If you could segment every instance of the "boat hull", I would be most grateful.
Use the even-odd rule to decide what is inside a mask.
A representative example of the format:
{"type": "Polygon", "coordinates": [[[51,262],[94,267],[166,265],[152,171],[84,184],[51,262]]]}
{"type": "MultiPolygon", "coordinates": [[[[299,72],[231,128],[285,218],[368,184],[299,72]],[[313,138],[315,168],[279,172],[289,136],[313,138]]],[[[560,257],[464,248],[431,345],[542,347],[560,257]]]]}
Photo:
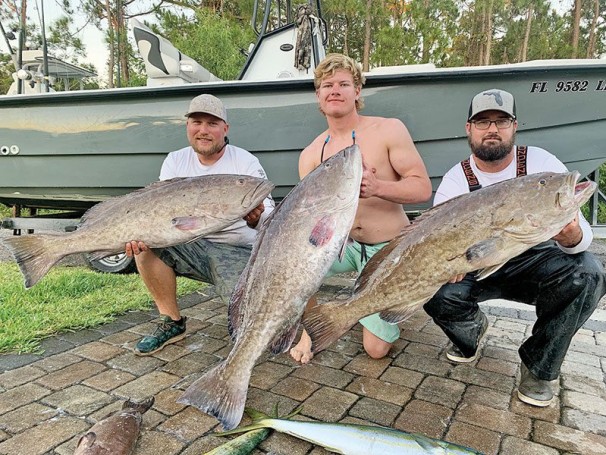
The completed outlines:
{"type": "MultiPolygon", "coordinates": [[[[0,202],[22,206],[83,209],[109,197],[126,193],[158,179],[161,164],[167,153],[187,145],[183,115],[191,98],[201,93],[211,93],[223,99],[228,111],[231,143],[246,148],[258,157],[276,188],[274,196],[282,199],[298,181],[297,162],[300,151],[326,128],[325,120],[319,111],[311,79],[292,79],[265,82],[243,81],[217,82],[170,87],[149,87],[0,97],[0,202]]],[[[543,147],[558,156],[570,170],[576,169],[585,177],[606,161],[606,149],[603,145],[606,118],[606,61],[584,61],[580,64],[516,65],[369,75],[363,93],[366,105],[363,114],[399,118],[406,124],[424,160],[435,190],[442,176],[453,164],[470,155],[464,129],[469,102],[473,95],[484,89],[500,88],[515,94],[519,116],[518,143],[543,147]]],[[[406,208],[412,210],[426,208],[426,204],[406,208]]]]}

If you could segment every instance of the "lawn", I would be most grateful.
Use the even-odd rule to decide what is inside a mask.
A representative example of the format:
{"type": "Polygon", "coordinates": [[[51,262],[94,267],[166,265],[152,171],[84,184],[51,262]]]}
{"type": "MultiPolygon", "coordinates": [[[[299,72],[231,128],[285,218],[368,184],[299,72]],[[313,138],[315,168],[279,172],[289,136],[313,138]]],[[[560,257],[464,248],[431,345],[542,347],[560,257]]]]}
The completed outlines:
{"type": "MultiPolygon", "coordinates": [[[[37,284],[27,291],[23,286],[23,278],[16,264],[4,261],[0,266],[2,270],[3,278],[0,282],[0,353],[31,353],[40,351],[40,339],[59,333],[93,327],[115,320],[116,316],[132,310],[150,310],[153,306],[151,299],[138,274],[122,275],[96,272],[84,267],[56,266],[37,284]]],[[[189,279],[178,278],[178,295],[184,295],[201,289],[206,285],[189,279]]]]}

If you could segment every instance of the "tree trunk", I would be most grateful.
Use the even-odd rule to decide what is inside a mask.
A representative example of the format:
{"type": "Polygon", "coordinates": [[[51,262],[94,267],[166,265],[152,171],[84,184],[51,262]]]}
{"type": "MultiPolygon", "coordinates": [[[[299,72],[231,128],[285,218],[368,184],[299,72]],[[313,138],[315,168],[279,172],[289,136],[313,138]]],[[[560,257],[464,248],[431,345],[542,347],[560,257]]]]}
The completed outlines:
{"type": "Polygon", "coordinates": [[[595,49],[596,41],[596,32],[597,28],[598,20],[600,16],[600,0],[594,0],[594,12],[592,22],[590,29],[590,32],[586,57],[589,58],[594,58],[595,49]]]}
{"type": "Polygon", "coordinates": [[[363,52],[363,61],[362,63],[363,67],[363,71],[369,71],[370,50],[371,44],[371,14],[372,0],[367,0],[366,5],[365,30],[365,34],[363,52]]]}
{"type": "Polygon", "coordinates": [[[572,53],[571,58],[577,58],[578,50],[579,38],[579,34],[581,14],[581,6],[582,0],[575,0],[574,5],[573,23],[572,40],[571,45],[572,43],[572,53]]]}
{"type": "Polygon", "coordinates": [[[520,61],[524,63],[527,59],[529,39],[530,35],[532,18],[533,12],[534,7],[532,3],[528,6],[527,15],[527,20],[525,33],[524,38],[522,45],[521,55],[520,61]]]}
{"type": "Polygon", "coordinates": [[[114,73],[115,59],[114,32],[112,23],[111,19],[112,13],[111,11],[110,0],[106,0],[105,5],[106,13],[108,21],[108,43],[109,47],[108,68],[108,88],[114,88],[114,73]]]}
{"type": "Polygon", "coordinates": [[[491,51],[493,35],[493,13],[492,15],[494,0],[489,0],[488,7],[486,13],[486,36],[483,65],[490,65],[491,59],[491,51]]]}

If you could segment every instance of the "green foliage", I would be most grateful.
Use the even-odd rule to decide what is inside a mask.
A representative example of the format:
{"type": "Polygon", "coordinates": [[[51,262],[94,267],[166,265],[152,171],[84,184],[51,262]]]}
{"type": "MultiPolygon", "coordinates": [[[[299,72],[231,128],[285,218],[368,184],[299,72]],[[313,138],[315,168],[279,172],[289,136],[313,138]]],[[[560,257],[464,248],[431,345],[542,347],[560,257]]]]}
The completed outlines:
{"type": "Polygon", "coordinates": [[[196,10],[196,16],[192,19],[183,14],[178,15],[168,11],[159,14],[159,28],[163,31],[163,35],[180,51],[192,58],[218,77],[227,80],[237,78],[245,61],[245,55],[240,51],[248,48],[249,44],[255,41],[255,36],[248,22],[244,23],[238,18],[226,14],[221,15],[205,9],[196,10]]]}
{"type": "MultiPolygon", "coordinates": [[[[3,279],[0,284],[0,353],[26,353],[39,351],[40,339],[59,333],[92,327],[113,321],[117,315],[134,310],[148,310],[152,308],[152,303],[140,277],[136,275],[123,275],[100,273],[81,267],[54,267],[42,281],[28,291],[23,288],[23,278],[15,263],[2,263],[3,279]]],[[[178,295],[194,292],[206,285],[189,279],[178,278],[178,295]]]]}

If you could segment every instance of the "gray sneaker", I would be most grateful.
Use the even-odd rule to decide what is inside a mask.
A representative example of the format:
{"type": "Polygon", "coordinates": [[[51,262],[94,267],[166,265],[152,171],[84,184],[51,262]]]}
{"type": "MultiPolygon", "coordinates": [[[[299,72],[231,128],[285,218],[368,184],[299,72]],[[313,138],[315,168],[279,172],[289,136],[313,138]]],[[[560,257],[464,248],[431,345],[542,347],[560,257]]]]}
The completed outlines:
{"type": "Polygon", "coordinates": [[[162,349],[165,345],[177,342],[185,338],[186,324],[186,318],[184,315],[180,321],[174,321],[168,316],[161,316],[161,321],[160,323],[152,334],[141,339],[137,344],[135,348],[135,354],[144,356],[152,354],[162,349]]]}
{"type": "Polygon", "coordinates": [[[520,384],[518,388],[518,397],[521,401],[534,406],[541,407],[547,407],[553,400],[554,394],[549,381],[540,379],[533,375],[523,363],[521,363],[521,375],[520,384]]]}
{"type": "Polygon", "coordinates": [[[482,324],[479,336],[476,345],[476,349],[473,355],[467,358],[453,343],[446,353],[446,357],[451,361],[457,363],[469,363],[474,361],[478,358],[479,350],[480,346],[487,334],[488,328],[488,320],[486,316],[482,312],[482,324]]]}

